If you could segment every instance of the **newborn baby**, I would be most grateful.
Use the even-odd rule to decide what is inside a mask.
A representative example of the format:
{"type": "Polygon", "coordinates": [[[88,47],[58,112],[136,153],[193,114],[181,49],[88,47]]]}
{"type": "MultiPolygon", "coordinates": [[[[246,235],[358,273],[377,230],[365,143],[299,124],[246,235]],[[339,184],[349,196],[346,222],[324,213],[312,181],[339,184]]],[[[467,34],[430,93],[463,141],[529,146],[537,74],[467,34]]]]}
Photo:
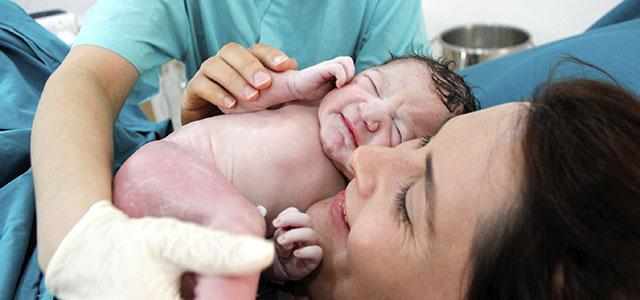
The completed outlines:
{"type": "MultiPolygon", "coordinates": [[[[316,238],[303,211],[314,202],[336,194],[345,188],[345,177],[352,177],[347,163],[350,155],[359,145],[372,144],[392,147],[406,141],[431,133],[445,120],[455,114],[469,111],[474,106],[457,97],[462,94],[472,99],[462,78],[443,76],[441,66],[431,60],[415,57],[397,58],[383,65],[366,70],[352,79],[355,70],[350,58],[340,57],[303,70],[271,74],[273,84],[261,96],[256,105],[268,105],[290,102],[281,108],[244,114],[228,114],[190,123],[162,140],[147,144],[126,161],[114,179],[114,203],[131,216],[169,216],[240,234],[252,234],[275,238],[278,258],[265,274],[276,280],[297,280],[309,274],[321,261],[322,251],[316,244],[316,238]],[[256,209],[255,204],[268,209],[264,220],[256,209]]],[[[222,298],[254,298],[259,273],[239,278],[200,278],[195,292],[199,296],[222,298]]],[[[250,110],[262,107],[244,107],[250,110]]]]}

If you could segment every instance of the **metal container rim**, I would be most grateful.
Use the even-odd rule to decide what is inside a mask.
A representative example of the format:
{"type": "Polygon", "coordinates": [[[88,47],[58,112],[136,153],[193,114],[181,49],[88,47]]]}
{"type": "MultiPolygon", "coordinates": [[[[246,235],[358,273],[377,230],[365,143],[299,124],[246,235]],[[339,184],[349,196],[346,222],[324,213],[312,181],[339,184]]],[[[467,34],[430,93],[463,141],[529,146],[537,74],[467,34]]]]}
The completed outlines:
{"type": "Polygon", "coordinates": [[[476,23],[469,23],[455,26],[444,31],[438,36],[438,41],[448,48],[458,51],[463,51],[468,53],[479,54],[483,54],[487,52],[494,52],[497,50],[516,50],[521,48],[526,45],[531,43],[531,36],[528,31],[525,30],[520,27],[509,24],[502,23],[484,22],[480,22],[476,23]],[[476,47],[466,47],[453,44],[446,42],[443,38],[444,35],[451,32],[455,30],[465,29],[475,27],[479,27],[477,26],[488,27],[503,28],[512,29],[520,32],[524,34],[526,38],[525,42],[510,46],[489,48],[483,47],[484,48],[476,47]]]}

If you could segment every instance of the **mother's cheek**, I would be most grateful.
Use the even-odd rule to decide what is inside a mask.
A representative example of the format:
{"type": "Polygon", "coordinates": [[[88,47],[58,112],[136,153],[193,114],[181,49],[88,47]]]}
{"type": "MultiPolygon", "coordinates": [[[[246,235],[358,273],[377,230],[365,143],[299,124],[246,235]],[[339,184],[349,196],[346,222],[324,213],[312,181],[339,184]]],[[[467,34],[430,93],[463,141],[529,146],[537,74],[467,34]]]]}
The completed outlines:
{"type": "Polygon", "coordinates": [[[386,240],[384,233],[380,232],[375,224],[369,225],[372,221],[368,220],[364,220],[361,218],[351,229],[347,245],[347,261],[351,264],[353,268],[370,269],[368,270],[379,268],[383,265],[385,260],[383,256],[385,249],[389,246],[386,240]],[[366,223],[368,226],[361,226],[366,223]]]}

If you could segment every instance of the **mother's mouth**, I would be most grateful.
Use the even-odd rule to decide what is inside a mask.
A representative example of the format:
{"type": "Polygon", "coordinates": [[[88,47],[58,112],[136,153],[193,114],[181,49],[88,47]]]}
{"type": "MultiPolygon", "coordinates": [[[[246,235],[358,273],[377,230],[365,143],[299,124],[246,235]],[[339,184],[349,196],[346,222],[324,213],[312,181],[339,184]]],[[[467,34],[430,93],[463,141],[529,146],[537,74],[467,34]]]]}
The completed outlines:
{"type": "Polygon", "coordinates": [[[342,191],[335,196],[331,204],[331,214],[335,225],[339,231],[343,231],[345,233],[349,233],[350,229],[345,212],[345,193],[346,192],[342,191]]]}

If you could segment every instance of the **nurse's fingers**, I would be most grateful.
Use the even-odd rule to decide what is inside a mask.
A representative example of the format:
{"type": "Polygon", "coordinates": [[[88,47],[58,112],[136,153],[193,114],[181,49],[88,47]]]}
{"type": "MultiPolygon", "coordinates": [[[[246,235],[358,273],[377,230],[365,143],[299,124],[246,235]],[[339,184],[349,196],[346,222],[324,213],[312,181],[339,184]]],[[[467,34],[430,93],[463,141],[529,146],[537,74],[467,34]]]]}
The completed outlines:
{"type": "Polygon", "coordinates": [[[190,81],[183,95],[183,100],[181,104],[181,121],[183,125],[191,122],[197,120],[212,116],[220,113],[216,106],[223,108],[231,108],[236,106],[236,101],[234,97],[199,71],[190,81]]]}
{"type": "Polygon", "coordinates": [[[265,66],[273,71],[278,72],[289,70],[295,70],[297,67],[297,62],[295,59],[291,58],[283,52],[277,49],[267,46],[263,44],[255,44],[249,48],[249,51],[265,66]]]}
{"type": "Polygon", "coordinates": [[[159,219],[146,218],[137,223],[142,228],[154,233],[145,242],[143,246],[162,262],[168,263],[182,270],[187,270],[210,275],[232,275],[245,274],[263,269],[272,263],[275,252],[274,244],[260,237],[245,235],[238,235],[203,227],[195,224],[178,221],[174,219],[159,219]]]}
{"type": "MultiPolygon", "coordinates": [[[[249,100],[256,100],[260,92],[245,81],[245,80],[241,74],[231,65],[226,61],[220,57],[216,56],[209,59],[202,65],[200,69],[205,76],[213,82],[211,83],[219,86],[232,94],[236,100],[242,101],[249,100]]],[[[214,103],[220,107],[227,107],[218,105],[221,103],[214,103]]]]}
{"type": "MultiPolygon", "coordinates": [[[[228,43],[220,49],[217,56],[219,56],[234,70],[241,75],[245,82],[256,89],[263,89],[269,87],[272,79],[267,70],[260,60],[249,51],[242,46],[236,43],[228,43]]],[[[223,83],[226,89],[226,84],[223,83]]]]}
{"type": "Polygon", "coordinates": [[[197,74],[189,83],[185,95],[189,96],[189,98],[198,98],[222,108],[230,108],[235,106],[236,102],[233,96],[205,75],[197,74]]]}

